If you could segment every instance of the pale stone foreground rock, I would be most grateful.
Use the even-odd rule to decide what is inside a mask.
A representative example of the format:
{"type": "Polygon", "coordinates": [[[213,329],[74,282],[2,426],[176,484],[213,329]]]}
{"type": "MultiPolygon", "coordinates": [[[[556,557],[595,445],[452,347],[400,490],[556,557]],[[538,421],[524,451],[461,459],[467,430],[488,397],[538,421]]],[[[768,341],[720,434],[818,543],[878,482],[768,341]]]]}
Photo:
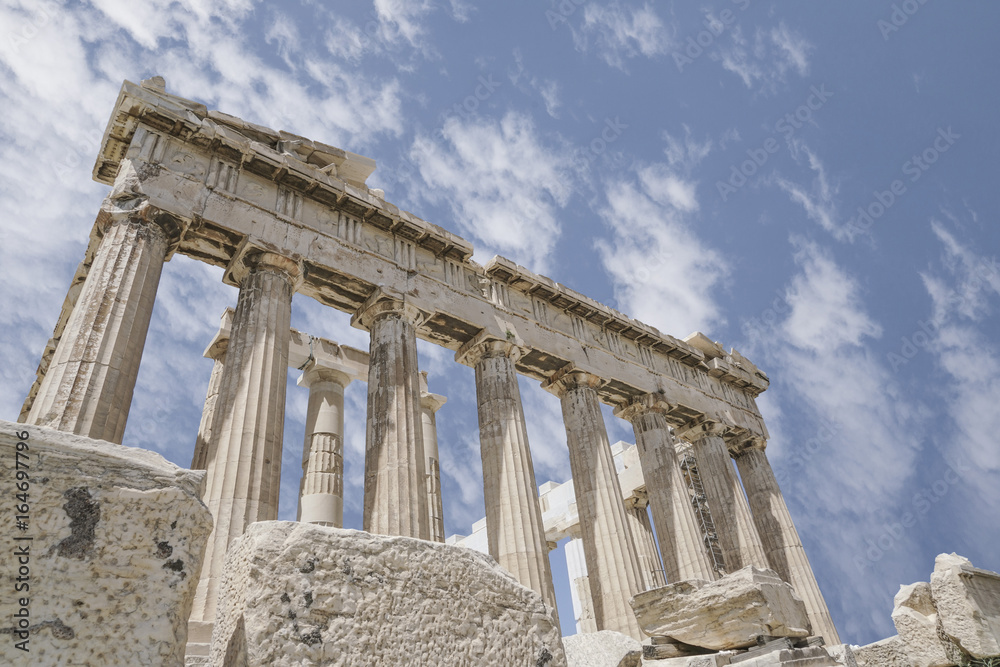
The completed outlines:
{"type": "Polygon", "coordinates": [[[853,650],[858,667],[912,667],[900,637],[896,635],[885,639],[853,650]]]}
{"type": "Polygon", "coordinates": [[[642,657],[642,643],[620,632],[608,630],[598,632],[572,635],[563,639],[568,667],[639,667],[642,657]]]}
{"type": "Polygon", "coordinates": [[[811,632],[803,601],[795,596],[791,587],[771,571],[748,566],[715,581],[692,580],[669,585],[639,594],[632,598],[631,603],[642,630],[650,636],[668,636],[685,643],[714,650],[741,648],[755,645],[757,636],[788,637],[807,637],[811,632]]]}
{"type": "Polygon", "coordinates": [[[211,524],[211,516],[199,497],[205,472],[180,469],[151,451],[120,446],[42,427],[0,421],[0,493],[8,502],[9,523],[1,539],[3,588],[10,593],[0,596],[0,664],[41,667],[63,665],[133,666],[138,665],[183,666],[188,617],[211,524]],[[17,530],[13,517],[16,493],[27,492],[26,530],[17,530]],[[26,636],[17,634],[21,597],[28,599],[27,652],[15,648],[26,636]],[[17,461],[28,480],[17,480],[17,461]],[[28,588],[15,593],[15,584],[28,584],[28,588]]]}
{"type": "Polygon", "coordinates": [[[894,607],[892,618],[904,649],[913,667],[945,667],[960,663],[961,653],[943,632],[932,595],[931,585],[925,581],[901,587],[894,599],[894,607]]]}
{"type": "Polygon", "coordinates": [[[261,522],[250,525],[244,535],[233,543],[225,565],[211,651],[211,665],[232,666],[468,664],[522,665],[564,667],[566,662],[553,610],[543,604],[541,596],[519,584],[489,557],[468,549],[406,537],[392,537],[299,523],[261,522]]]}
{"type": "Polygon", "coordinates": [[[974,658],[1000,656],[1000,574],[973,567],[968,559],[953,553],[937,555],[930,584],[936,608],[944,633],[974,658]]]}

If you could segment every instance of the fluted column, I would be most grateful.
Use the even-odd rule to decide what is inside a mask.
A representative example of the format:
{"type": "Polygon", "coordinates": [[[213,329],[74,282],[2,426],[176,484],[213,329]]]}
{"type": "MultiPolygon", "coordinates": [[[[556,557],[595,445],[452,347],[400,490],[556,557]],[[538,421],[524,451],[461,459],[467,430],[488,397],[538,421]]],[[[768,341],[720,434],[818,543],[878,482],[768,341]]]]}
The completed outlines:
{"type": "Polygon", "coordinates": [[[664,572],[661,566],[657,546],[647,508],[647,502],[645,498],[630,498],[626,503],[626,515],[630,524],[630,528],[636,547],[639,564],[645,591],[665,585],[664,572]]]}
{"type": "Polygon", "coordinates": [[[426,540],[430,538],[427,504],[425,460],[422,426],[415,327],[423,318],[423,314],[405,301],[404,296],[379,289],[366,301],[351,322],[370,331],[370,357],[368,390],[363,529],[376,534],[409,536],[426,540]]]}
{"type": "Polygon", "coordinates": [[[731,461],[729,465],[734,471],[732,478],[737,532],[741,557],[744,566],[751,564],[762,569],[772,569],[763,545],[762,538],[754,521],[751,510],[740,479],[735,472],[735,462],[731,461]]]}
{"type": "Polygon", "coordinates": [[[569,540],[565,547],[565,555],[567,566],[567,573],[570,583],[570,592],[577,632],[581,634],[598,632],[594,614],[594,607],[587,570],[584,547],[582,539],[575,537],[569,540]]]}
{"type": "Polygon", "coordinates": [[[132,198],[107,198],[102,206],[96,223],[103,235],[89,272],[25,422],[121,444],[124,432],[163,264],[172,241],[176,240],[180,231],[173,219],[145,203],[132,198]]]}
{"type": "Polygon", "coordinates": [[[750,443],[735,456],[749,501],[752,513],[772,567],[783,579],[789,583],[803,600],[815,634],[823,637],[827,645],[840,644],[840,639],[773,472],[764,451],[765,445],[762,441],[758,443],[750,443]]]}
{"type": "Polygon", "coordinates": [[[259,252],[246,257],[235,270],[240,290],[218,396],[207,456],[208,474],[204,499],[216,522],[209,541],[191,619],[195,621],[213,622],[223,564],[230,543],[244,532],[249,523],[277,518],[281,462],[291,303],[300,272],[297,262],[272,253],[259,252]]]}
{"type": "Polygon", "coordinates": [[[741,529],[746,536],[747,527],[744,519],[742,530],[738,515],[742,494],[739,481],[734,470],[730,455],[722,436],[725,429],[724,425],[709,420],[699,419],[677,430],[676,435],[692,443],[692,452],[697,462],[705,494],[716,529],[727,572],[733,572],[747,565],[766,567],[766,563],[755,562],[741,546],[741,529]]]}
{"type": "Polygon", "coordinates": [[[312,361],[298,381],[298,385],[309,388],[309,399],[306,420],[305,439],[303,445],[303,472],[300,484],[300,492],[297,519],[302,522],[343,528],[343,470],[344,390],[352,381],[348,375],[335,369],[323,367],[312,361]]]}
{"type": "Polygon", "coordinates": [[[222,317],[222,325],[219,331],[204,352],[203,356],[215,360],[210,377],[201,420],[196,440],[191,469],[198,470],[207,470],[208,447],[211,440],[211,435],[228,345],[233,313],[232,309],[227,308],[222,317]]]}
{"type": "Polygon", "coordinates": [[[447,401],[447,397],[429,392],[426,372],[420,371],[420,399],[425,460],[426,486],[430,540],[443,543],[445,541],[443,509],[443,500],[441,490],[439,455],[436,421],[436,413],[447,401]]]}
{"type": "Polygon", "coordinates": [[[649,394],[637,398],[627,405],[616,410],[616,414],[632,423],[652,518],[667,581],[671,583],[691,579],[715,580],[716,574],[709,559],[680,466],[674,442],[666,418],[669,407],[659,396],[649,394]]]}
{"type": "Polygon", "coordinates": [[[515,362],[524,350],[511,342],[481,334],[460,349],[456,356],[457,360],[475,368],[489,553],[521,583],[539,593],[550,607],[555,608],[556,603],[547,546],[515,366],[515,362]]]}
{"type": "Polygon", "coordinates": [[[542,386],[560,397],[567,436],[569,455],[597,625],[599,630],[616,630],[640,640],[644,638],[629,603],[631,597],[642,590],[643,584],[636,551],[626,515],[621,492],[596,389],[602,384],[601,378],[579,371],[558,371],[542,386]]]}

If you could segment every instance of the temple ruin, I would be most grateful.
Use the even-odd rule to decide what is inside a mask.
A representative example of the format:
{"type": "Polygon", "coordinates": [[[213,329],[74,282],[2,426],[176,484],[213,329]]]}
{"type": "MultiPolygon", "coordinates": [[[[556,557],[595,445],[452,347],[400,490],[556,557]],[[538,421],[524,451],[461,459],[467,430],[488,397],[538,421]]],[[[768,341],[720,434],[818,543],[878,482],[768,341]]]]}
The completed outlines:
{"type": "Polygon", "coordinates": [[[354,379],[367,382],[367,432],[364,483],[364,530],[371,534],[445,542],[434,414],[446,399],[428,392],[417,363],[417,337],[452,350],[456,362],[474,368],[483,463],[486,549],[499,565],[554,610],[555,596],[548,554],[556,539],[573,536],[572,556],[585,565],[585,582],[575,594],[591,617],[581,629],[614,630],[639,640],[646,637],[629,602],[635,595],[668,582],[713,581],[749,567],[773,570],[802,600],[813,635],[832,645],[841,643],[765,452],[769,434],[754,399],[768,388],[768,376],[735,350],[727,351],[701,333],[678,340],[498,255],[482,266],[472,260],[471,243],[386,201],[382,192],[364,185],[376,165],[371,159],[285,132],[276,132],[168,93],[161,78],[123,84],[102,143],[93,178],[112,188],[99,210],[84,261],[78,270],[21,415],[23,424],[56,429],[92,439],[121,444],[163,263],[177,252],[224,269],[224,282],[239,288],[239,300],[205,354],[215,360],[192,468],[207,470],[203,499],[214,519],[189,622],[189,642],[208,646],[217,613],[227,551],[252,523],[277,520],[286,376],[290,367],[304,370],[300,384],[310,391],[299,521],[338,528],[343,522],[343,390],[354,379]],[[559,527],[545,521],[546,487],[539,501],[517,375],[537,381],[561,400],[571,464],[574,514],[559,527]],[[351,325],[371,332],[368,353],[298,333],[290,328],[291,299],[296,292],[352,315],[351,325]],[[603,402],[634,427],[635,448],[626,451],[632,488],[623,488],[601,412],[603,402]]]}

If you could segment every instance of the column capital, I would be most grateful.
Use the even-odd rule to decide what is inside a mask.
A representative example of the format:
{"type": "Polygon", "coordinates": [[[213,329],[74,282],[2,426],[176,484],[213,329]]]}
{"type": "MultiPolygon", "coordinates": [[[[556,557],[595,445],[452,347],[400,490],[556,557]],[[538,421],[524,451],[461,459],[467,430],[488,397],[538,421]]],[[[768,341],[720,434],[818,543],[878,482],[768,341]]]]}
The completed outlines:
{"type": "Polygon", "coordinates": [[[235,311],[231,308],[226,308],[221,316],[220,327],[211,341],[203,353],[203,357],[217,360],[227,353],[232,327],[232,322],[235,311]]]}
{"type": "Polygon", "coordinates": [[[577,369],[572,362],[555,372],[555,373],[542,383],[541,388],[561,398],[565,394],[572,389],[583,388],[597,389],[604,385],[606,381],[602,378],[582,370],[577,369]]]}
{"type": "Polygon", "coordinates": [[[427,371],[419,371],[420,400],[422,409],[428,410],[433,414],[437,412],[448,400],[446,396],[431,393],[428,388],[427,375],[427,371]]]}
{"type": "Polygon", "coordinates": [[[137,195],[115,198],[110,194],[102,203],[95,224],[98,233],[103,237],[112,226],[117,224],[130,223],[143,225],[155,233],[162,233],[166,240],[167,250],[164,261],[168,261],[176,249],[187,224],[171,214],[148,203],[145,195],[137,195]]]}
{"type": "Polygon", "coordinates": [[[234,256],[226,270],[224,282],[240,287],[251,273],[260,272],[267,272],[282,275],[288,280],[292,287],[293,291],[297,290],[304,280],[304,270],[300,259],[285,256],[247,243],[234,256]]]}
{"type": "Polygon", "coordinates": [[[702,415],[675,429],[675,436],[692,443],[705,437],[712,436],[722,436],[727,429],[726,425],[702,415]]]}
{"type": "Polygon", "coordinates": [[[723,436],[731,455],[735,457],[753,449],[764,451],[767,443],[765,438],[744,430],[730,429],[723,436]]]}
{"type": "Polygon", "coordinates": [[[340,370],[326,366],[321,365],[314,360],[303,369],[303,373],[297,381],[298,385],[305,388],[310,388],[314,383],[327,382],[333,382],[345,388],[351,383],[353,378],[348,374],[340,370]]]}
{"type": "Polygon", "coordinates": [[[378,287],[366,300],[351,318],[351,325],[361,329],[370,330],[372,323],[382,317],[394,314],[401,316],[410,322],[415,328],[427,319],[430,315],[409,302],[404,294],[390,288],[378,287]]]}
{"type": "Polygon", "coordinates": [[[529,348],[519,345],[514,338],[504,339],[487,331],[483,330],[460,348],[455,355],[455,361],[464,365],[474,367],[483,359],[503,356],[509,358],[514,363],[528,352],[529,348]]]}
{"type": "Polygon", "coordinates": [[[664,395],[660,393],[647,393],[633,398],[627,403],[615,408],[614,412],[615,416],[630,422],[648,412],[657,412],[666,416],[675,406],[666,401],[664,395]]]}

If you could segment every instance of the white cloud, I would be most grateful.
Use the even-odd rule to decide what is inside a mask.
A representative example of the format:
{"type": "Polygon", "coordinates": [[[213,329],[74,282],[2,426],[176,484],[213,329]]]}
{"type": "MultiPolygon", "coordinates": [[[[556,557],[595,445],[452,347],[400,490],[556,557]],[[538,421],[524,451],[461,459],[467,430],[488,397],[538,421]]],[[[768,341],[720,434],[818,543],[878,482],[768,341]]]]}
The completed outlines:
{"type": "Polygon", "coordinates": [[[741,25],[734,26],[729,32],[730,44],[722,46],[711,57],[719,61],[724,69],[738,75],[748,89],[758,86],[758,90],[764,92],[774,92],[780,84],[784,84],[790,71],[804,77],[809,72],[809,55],[814,47],[807,39],[782,23],[768,31],[757,27],[752,38],[744,36],[741,25]]]}
{"type": "Polygon", "coordinates": [[[816,154],[803,144],[796,141],[793,145],[793,155],[797,157],[801,154],[806,154],[810,170],[816,174],[809,189],[777,174],[773,176],[772,181],[788,194],[791,201],[802,206],[808,217],[837,239],[843,241],[852,239],[849,228],[839,223],[835,198],[838,191],[837,187],[831,184],[822,161],[816,154]]]}
{"type": "Polygon", "coordinates": [[[671,38],[663,22],[649,3],[639,8],[624,8],[616,2],[606,7],[593,2],[584,7],[582,24],[573,30],[574,42],[579,50],[587,51],[592,43],[602,59],[609,65],[624,71],[626,60],[641,56],[651,58],[666,54],[670,48],[671,38]]]}
{"type": "Polygon", "coordinates": [[[447,119],[438,137],[421,135],[416,138],[410,153],[425,187],[419,188],[423,198],[450,208],[459,231],[485,246],[479,252],[504,254],[525,262],[533,270],[544,273],[560,231],[557,211],[567,203],[571,195],[571,152],[566,146],[542,142],[530,117],[510,111],[500,121],[475,117],[464,120],[454,116],[447,119]]]}
{"type": "Polygon", "coordinates": [[[693,136],[689,125],[683,124],[684,138],[675,137],[664,130],[662,136],[667,145],[664,152],[667,157],[669,166],[676,169],[680,169],[689,174],[712,150],[713,144],[711,139],[707,138],[702,142],[697,141],[693,136]]]}
{"type": "Polygon", "coordinates": [[[607,204],[599,213],[611,230],[612,237],[595,243],[605,269],[612,281],[618,308],[636,318],[669,333],[684,335],[699,329],[709,330],[724,320],[712,292],[728,273],[723,256],[698,239],[685,216],[698,209],[695,184],[682,178],[666,165],[654,164],[635,169],[633,180],[615,180],[607,183],[605,189],[607,204]]]}

